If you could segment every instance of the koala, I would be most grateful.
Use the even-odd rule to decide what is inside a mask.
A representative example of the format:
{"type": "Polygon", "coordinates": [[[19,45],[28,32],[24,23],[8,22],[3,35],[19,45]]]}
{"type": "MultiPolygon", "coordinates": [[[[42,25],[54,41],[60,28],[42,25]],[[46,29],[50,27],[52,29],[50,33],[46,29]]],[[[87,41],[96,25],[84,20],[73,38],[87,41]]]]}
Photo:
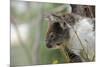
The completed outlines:
{"type": "Polygon", "coordinates": [[[95,29],[94,31],[95,27],[95,19],[93,18],[84,17],[79,15],[77,15],[73,13],[71,13],[60,15],[52,13],[52,15],[51,13],[48,17],[49,21],[49,25],[48,30],[46,36],[46,44],[47,48],[54,48],[59,49],[59,47],[63,44],[65,44],[67,47],[67,51],[69,51],[69,55],[73,55],[75,56],[74,60],[73,57],[69,57],[72,59],[72,62],[79,62],[86,61],[86,57],[85,60],[83,57],[82,59],[81,53],[82,55],[83,51],[86,53],[89,60],[87,61],[92,61],[95,54],[95,29]]]}

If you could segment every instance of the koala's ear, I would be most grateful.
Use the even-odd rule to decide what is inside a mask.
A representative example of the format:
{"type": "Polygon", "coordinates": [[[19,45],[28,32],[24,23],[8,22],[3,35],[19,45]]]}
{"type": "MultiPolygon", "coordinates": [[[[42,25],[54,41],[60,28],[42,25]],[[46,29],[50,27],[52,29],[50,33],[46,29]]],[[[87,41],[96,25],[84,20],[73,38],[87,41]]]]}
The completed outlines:
{"type": "Polygon", "coordinates": [[[60,20],[62,18],[56,14],[52,13],[47,15],[47,20],[53,23],[55,23],[55,22],[60,20]]]}
{"type": "Polygon", "coordinates": [[[49,14],[46,16],[46,20],[50,22],[50,23],[54,23],[55,20],[56,22],[56,20],[53,14],[49,14]]]}
{"type": "Polygon", "coordinates": [[[48,20],[55,21],[55,19],[53,15],[54,14],[50,14],[48,18],[50,19],[48,20]]]}

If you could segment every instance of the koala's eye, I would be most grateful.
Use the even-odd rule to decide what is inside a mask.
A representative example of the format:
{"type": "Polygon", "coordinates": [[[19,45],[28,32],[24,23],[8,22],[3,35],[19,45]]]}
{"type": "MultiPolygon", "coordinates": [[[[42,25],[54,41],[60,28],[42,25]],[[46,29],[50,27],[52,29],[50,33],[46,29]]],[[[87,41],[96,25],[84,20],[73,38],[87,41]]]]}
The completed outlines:
{"type": "Polygon", "coordinates": [[[55,37],[53,36],[55,35],[51,35],[51,38],[55,37]]]}
{"type": "Polygon", "coordinates": [[[55,37],[55,36],[52,32],[50,35],[51,40],[52,39],[56,38],[55,37]]]}
{"type": "Polygon", "coordinates": [[[55,35],[51,35],[51,38],[54,39],[55,37],[55,35]]]}

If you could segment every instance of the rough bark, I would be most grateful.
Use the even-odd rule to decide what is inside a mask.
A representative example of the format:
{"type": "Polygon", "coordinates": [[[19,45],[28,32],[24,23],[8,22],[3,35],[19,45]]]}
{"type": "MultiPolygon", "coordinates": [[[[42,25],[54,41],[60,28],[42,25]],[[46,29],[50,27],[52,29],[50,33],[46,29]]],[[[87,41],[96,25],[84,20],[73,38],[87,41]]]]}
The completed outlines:
{"type": "Polygon", "coordinates": [[[72,12],[78,14],[82,16],[90,17],[91,18],[95,18],[95,6],[85,5],[71,5],[72,9],[72,12]]]}

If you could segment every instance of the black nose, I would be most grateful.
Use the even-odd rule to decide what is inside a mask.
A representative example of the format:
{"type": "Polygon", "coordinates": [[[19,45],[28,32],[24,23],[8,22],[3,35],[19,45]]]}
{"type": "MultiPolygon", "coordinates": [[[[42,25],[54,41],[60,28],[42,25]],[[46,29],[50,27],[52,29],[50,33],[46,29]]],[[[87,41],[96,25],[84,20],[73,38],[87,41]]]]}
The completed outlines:
{"type": "Polygon", "coordinates": [[[48,49],[49,48],[51,48],[53,47],[49,44],[47,44],[48,49]]]}

